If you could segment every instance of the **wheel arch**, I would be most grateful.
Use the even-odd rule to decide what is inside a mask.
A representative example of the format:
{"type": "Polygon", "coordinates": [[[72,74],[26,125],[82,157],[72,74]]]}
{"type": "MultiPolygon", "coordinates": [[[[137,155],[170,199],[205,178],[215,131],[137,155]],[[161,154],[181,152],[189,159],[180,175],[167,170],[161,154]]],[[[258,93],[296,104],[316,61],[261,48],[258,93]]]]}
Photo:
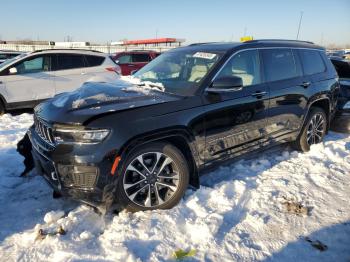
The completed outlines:
{"type": "Polygon", "coordinates": [[[6,106],[7,104],[5,98],[4,99],[3,95],[0,94],[0,107],[2,105],[4,109],[5,110],[6,110],[6,106]]]}
{"type": "MultiPolygon", "coordinates": [[[[193,135],[189,131],[184,128],[176,128],[178,129],[164,131],[151,134],[143,134],[133,138],[126,142],[119,151],[119,155],[121,156],[121,159],[126,159],[131,152],[139,147],[149,143],[156,142],[164,142],[169,143],[179,149],[186,159],[189,166],[190,178],[190,185],[198,189],[200,185],[199,178],[199,174],[198,170],[199,162],[198,152],[195,144],[193,135]]],[[[121,171],[118,166],[118,171],[121,171]]]]}
{"type": "MultiPolygon", "coordinates": [[[[308,114],[310,110],[310,109],[314,107],[317,107],[323,109],[326,114],[327,118],[327,130],[328,130],[330,125],[331,119],[331,103],[329,98],[327,97],[323,97],[318,99],[317,99],[310,103],[308,110],[308,114]]],[[[307,114],[305,117],[306,118],[307,114]]]]}

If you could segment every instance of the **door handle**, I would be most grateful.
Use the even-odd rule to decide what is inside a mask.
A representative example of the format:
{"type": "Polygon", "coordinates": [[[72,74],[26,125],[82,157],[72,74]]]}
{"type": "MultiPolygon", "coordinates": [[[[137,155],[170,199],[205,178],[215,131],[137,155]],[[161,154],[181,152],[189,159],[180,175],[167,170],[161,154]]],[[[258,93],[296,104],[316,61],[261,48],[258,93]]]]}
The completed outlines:
{"type": "Polygon", "coordinates": [[[134,67],[136,65],[128,64],[128,67],[134,67]]]}
{"type": "Polygon", "coordinates": [[[303,83],[299,85],[305,88],[309,87],[311,84],[310,82],[303,82],[303,83]]]}
{"type": "Polygon", "coordinates": [[[260,91],[256,92],[250,95],[257,98],[260,98],[266,95],[268,93],[264,91],[265,92],[258,92],[260,91]]]}
{"type": "Polygon", "coordinates": [[[87,73],[83,72],[82,71],[81,75],[85,75],[87,73]]]}
{"type": "Polygon", "coordinates": [[[2,80],[1,82],[0,80],[0,84],[3,84],[2,80]]]}

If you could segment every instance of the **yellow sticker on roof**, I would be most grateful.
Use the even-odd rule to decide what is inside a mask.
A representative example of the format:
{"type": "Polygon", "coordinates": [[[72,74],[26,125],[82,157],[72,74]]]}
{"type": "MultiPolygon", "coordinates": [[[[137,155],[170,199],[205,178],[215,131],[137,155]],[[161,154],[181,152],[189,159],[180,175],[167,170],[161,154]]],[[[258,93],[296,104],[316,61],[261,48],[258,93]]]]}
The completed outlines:
{"type": "Polygon", "coordinates": [[[210,59],[210,60],[215,58],[217,55],[212,53],[200,52],[196,52],[193,56],[193,57],[198,58],[210,59]]]}

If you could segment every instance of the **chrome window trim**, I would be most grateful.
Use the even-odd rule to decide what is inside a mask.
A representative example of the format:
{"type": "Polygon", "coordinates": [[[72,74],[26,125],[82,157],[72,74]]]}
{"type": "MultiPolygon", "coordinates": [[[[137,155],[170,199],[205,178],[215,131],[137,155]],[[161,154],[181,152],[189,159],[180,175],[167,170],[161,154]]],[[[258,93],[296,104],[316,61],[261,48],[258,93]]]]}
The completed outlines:
{"type": "MultiPolygon", "coordinates": [[[[232,58],[234,56],[242,52],[250,50],[258,50],[275,49],[288,49],[309,50],[322,51],[322,49],[314,48],[310,48],[292,47],[258,47],[254,48],[247,48],[240,50],[237,51],[230,55],[230,56],[221,67],[214,76],[211,80],[210,83],[212,83],[217,77],[223,69],[232,58]]],[[[295,60],[294,56],[293,54],[293,59],[295,60]]]]}

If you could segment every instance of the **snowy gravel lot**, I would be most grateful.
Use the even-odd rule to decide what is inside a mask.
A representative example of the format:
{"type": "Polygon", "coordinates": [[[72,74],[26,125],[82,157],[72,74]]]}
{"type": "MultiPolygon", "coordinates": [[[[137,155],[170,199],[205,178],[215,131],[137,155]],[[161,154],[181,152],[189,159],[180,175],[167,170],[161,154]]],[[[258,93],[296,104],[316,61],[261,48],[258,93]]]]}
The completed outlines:
{"type": "Polygon", "coordinates": [[[0,117],[0,261],[159,261],[172,260],[172,252],[180,248],[197,250],[197,254],[186,261],[255,261],[259,260],[276,261],[350,261],[350,135],[330,133],[323,144],[313,146],[310,152],[303,154],[292,151],[287,146],[261,154],[255,159],[235,162],[228,166],[223,166],[203,177],[200,190],[194,191],[188,190],[186,196],[177,207],[171,210],[133,213],[122,212],[118,215],[100,216],[87,206],[68,199],[51,199],[52,192],[41,177],[37,176],[34,171],[27,178],[20,178],[23,158],[16,153],[16,145],[32,122],[32,115],[24,114],[13,116],[7,114],[0,117]],[[61,225],[67,234],[48,236],[44,239],[37,239],[37,233],[40,228],[53,233],[61,225]]]}

